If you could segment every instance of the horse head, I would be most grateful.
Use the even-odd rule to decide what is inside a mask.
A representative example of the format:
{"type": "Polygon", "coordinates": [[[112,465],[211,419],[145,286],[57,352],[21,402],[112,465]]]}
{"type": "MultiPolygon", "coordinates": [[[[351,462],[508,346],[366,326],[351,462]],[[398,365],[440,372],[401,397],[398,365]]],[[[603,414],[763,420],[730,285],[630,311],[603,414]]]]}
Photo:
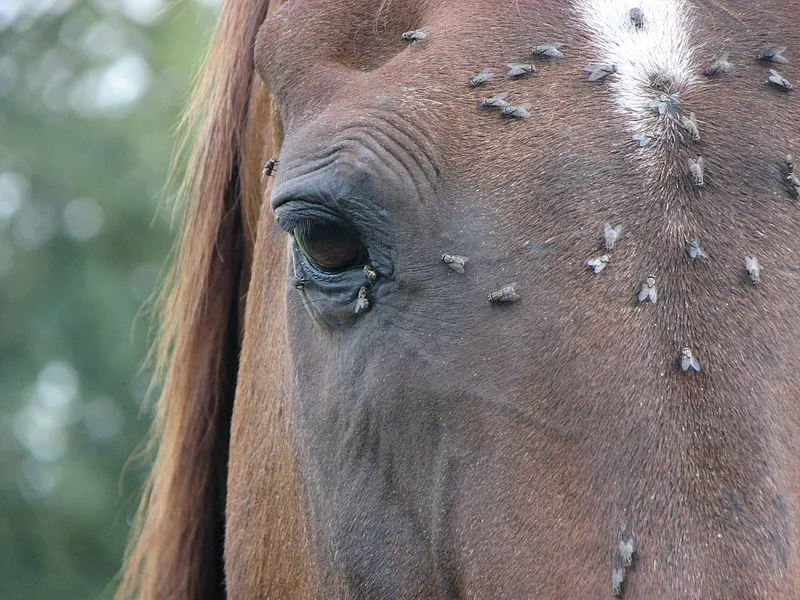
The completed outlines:
{"type": "Polygon", "coordinates": [[[798,75],[800,3],[686,0],[499,2],[293,0],[280,4],[227,2],[195,108],[198,140],[186,190],[189,206],[164,327],[166,381],[158,425],[160,447],[125,588],[147,597],[232,598],[649,598],[796,598],[800,592],[800,403],[800,280],[798,263],[800,106],[790,84],[798,75]]]}

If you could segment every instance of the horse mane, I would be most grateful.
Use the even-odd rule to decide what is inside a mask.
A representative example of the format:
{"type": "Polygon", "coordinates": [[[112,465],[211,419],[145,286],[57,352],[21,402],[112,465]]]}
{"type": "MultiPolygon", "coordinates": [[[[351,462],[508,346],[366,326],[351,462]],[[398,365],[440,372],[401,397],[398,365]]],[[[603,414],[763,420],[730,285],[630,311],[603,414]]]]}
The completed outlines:
{"type": "MultiPolygon", "coordinates": [[[[254,79],[253,52],[254,38],[269,9],[274,10],[280,2],[227,0],[223,5],[203,70],[181,122],[182,135],[172,172],[182,156],[188,156],[185,173],[176,200],[185,207],[181,233],[175,249],[173,263],[159,301],[159,335],[152,355],[163,387],[147,448],[156,458],[143,494],[116,598],[130,598],[208,599],[225,597],[224,544],[227,465],[233,402],[237,383],[244,314],[256,228],[261,201],[267,195],[258,178],[260,160],[276,151],[280,141],[280,124],[267,91],[254,79]],[[264,119],[254,128],[251,120],[264,119]]],[[[278,407],[270,410],[278,451],[269,461],[291,461],[278,407]]],[[[259,532],[275,545],[293,546],[288,539],[298,526],[285,535],[287,516],[271,525],[276,531],[259,532]]],[[[279,491],[293,487],[292,473],[280,466],[271,480],[279,491]]],[[[284,278],[282,260],[274,260],[276,273],[260,273],[266,282],[284,278]]],[[[264,568],[283,569],[286,565],[279,562],[264,568]]],[[[297,558],[288,550],[286,559],[297,558]]]]}

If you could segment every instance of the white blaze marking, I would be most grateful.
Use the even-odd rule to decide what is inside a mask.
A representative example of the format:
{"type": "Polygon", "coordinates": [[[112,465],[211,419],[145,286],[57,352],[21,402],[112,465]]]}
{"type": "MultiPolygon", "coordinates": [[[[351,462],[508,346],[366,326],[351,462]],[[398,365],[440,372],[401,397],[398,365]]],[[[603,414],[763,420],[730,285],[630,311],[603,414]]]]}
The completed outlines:
{"type": "Polygon", "coordinates": [[[653,77],[658,74],[668,77],[671,82],[669,90],[682,96],[684,91],[699,80],[695,74],[700,72],[693,57],[693,49],[690,37],[690,6],[686,0],[642,0],[638,2],[627,0],[575,0],[582,17],[592,35],[591,39],[598,51],[597,62],[615,64],[617,72],[604,80],[625,117],[627,115],[632,134],[649,133],[670,137],[678,126],[677,120],[658,115],[648,104],[659,98],[660,92],[652,87],[653,77]],[[644,27],[638,30],[630,20],[629,10],[637,6],[642,10],[645,20],[644,27]]]}

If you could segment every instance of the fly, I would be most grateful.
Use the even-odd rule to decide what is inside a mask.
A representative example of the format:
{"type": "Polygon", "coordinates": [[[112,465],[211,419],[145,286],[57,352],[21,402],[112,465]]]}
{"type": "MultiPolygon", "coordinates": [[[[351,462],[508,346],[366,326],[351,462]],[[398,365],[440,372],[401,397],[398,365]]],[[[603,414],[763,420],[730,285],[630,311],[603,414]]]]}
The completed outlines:
{"type": "Polygon", "coordinates": [[[695,159],[688,159],[688,168],[693,182],[695,186],[700,187],[704,185],[704,176],[705,162],[702,156],[699,156],[695,159]]]}
{"type": "Polygon", "coordinates": [[[700,132],[698,122],[695,113],[691,111],[689,117],[683,116],[681,120],[681,124],[684,129],[688,132],[692,140],[696,141],[700,140],[700,132]]]}
{"type": "Polygon", "coordinates": [[[789,187],[789,191],[796,197],[800,197],[800,178],[795,174],[790,172],[786,178],[787,183],[789,187]]]}
{"type": "Polygon", "coordinates": [[[745,255],[745,269],[752,284],[755,285],[759,283],[761,275],[761,268],[758,260],[755,256],[745,255]]]}
{"type": "Polygon", "coordinates": [[[558,42],[553,43],[537,45],[532,48],[531,54],[538,57],[553,58],[562,58],[565,56],[559,50],[563,44],[558,42]]]}
{"type": "Polygon", "coordinates": [[[625,570],[621,568],[614,568],[612,571],[611,583],[612,591],[612,596],[618,597],[622,595],[624,580],[625,582],[625,570]]]}
{"type": "Polygon", "coordinates": [[[602,272],[611,261],[611,255],[605,254],[598,257],[587,260],[586,265],[592,269],[594,274],[598,274],[602,272]]]}
{"type": "Polygon", "coordinates": [[[493,292],[488,295],[488,301],[493,304],[500,303],[510,303],[517,302],[521,297],[515,288],[515,284],[508,284],[498,290],[493,292]]]}
{"type": "Polygon", "coordinates": [[[786,51],[786,47],[767,47],[763,51],[757,55],[757,59],[764,62],[770,62],[778,64],[788,64],[790,61],[781,55],[786,51]]]}
{"type": "Polygon", "coordinates": [[[463,274],[465,271],[465,265],[469,260],[466,256],[455,255],[444,253],[441,258],[443,262],[455,272],[463,274]]]}
{"type": "Polygon", "coordinates": [[[278,159],[271,157],[265,161],[262,167],[261,174],[262,181],[266,177],[272,176],[279,163],[278,159]]]}
{"type": "Polygon", "coordinates": [[[530,103],[526,103],[519,105],[513,105],[509,104],[502,108],[502,115],[511,118],[522,119],[531,118],[531,113],[527,110],[531,107],[530,103]]]}
{"type": "Polygon", "coordinates": [[[376,281],[378,276],[377,272],[369,265],[364,265],[363,269],[366,279],[371,283],[376,281]]]}
{"type": "Polygon", "coordinates": [[[629,568],[633,567],[635,552],[635,547],[634,540],[631,536],[627,541],[620,541],[619,546],[619,554],[621,562],[624,568],[629,568]]]}
{"type": "Polygon", "coordinates": [[[662,116],[668,115],[673,117],[677,116],[680,110],[680,100],[678,92],[670,94],[666,93],[661,93],[658,98],[649,102],[648,107],[656,113],[662,116]]]}
{"type": "Polygon", "coordinates": [[[800,179],[797,175],[796,170],[796,157],[792,154],[787,154],[785,158],[786,172],[786,180],[791,194],[796,197],[800,197],[800,179]]]}
{"type": "Polygon", "coordinates": [[[493,78],[493,72],[491,68],[483,68],[480,72],[473,76],[469,80],[469,85],[472,87],[477,87],[482,85],[489,81],[493,78]]]}
{"type": "Polygon", "coordinates": [[[648,145],[653,139],[651,133],[645,132],[632,136],[632,140],[635,142],[638,147],[644,147],[648,145]]]}
{"type": "Polygon", "coordinates": [[[410,30],[402,33],[401,36],[402,40],[410,42],[420,41],[426,39],[427,35],[421,30],[410,30]]]}
{"type": "Polygon", "coordinates": [[[529,75],[536,72],[535,67],[531,64],[523,64],[511,63],[506,65],[508,69],[506,75],[511,78],[518,78],[529,75]]]}
{"type": "Polygon", "coordinates": [[[479,102],[479,108],[486,109],[502,109],[510,105],[505,99],[510,95],[506,90],[496,95],[484,99],[479,102]]]}
{"type": "Polygon", "coordinates": [[[354,312],[357,315],[361,315],[365,313],[369,310],[371,305],[369,299],[367,295],[367,287],[361,287],[358,292],[354,312]]]}
{"type": "Polygon", "coordinates": [[[609,222],[604,222],[604,238],[605,248],[608,250],[613,250],[616,242],[621,234],[621,225],[619,225],[612,227],[609,222]]]}
{"type": "Polygon", "coordinates": [[[707,252],[700,246],[700,242],[697,240],[690,240],[687,245],[687,254],[691,260],[703,259],[708,260],[709,256],[707,252]]]}
{"type": "Polygon", "coordinates": [[[588,81],[597,81],[602,79],[609,75],[616,73],[616,66],[613,64],[599,64],[595,65],[589,65],[583,68],[584,71],[589,73],[588,81]]]}
{"type": "Polygon", "coordinates": [[[700,372],[700,367],[698,359],[690,348],[684,347],[681,351],[680,364],[681,370],[685,372],[691,369],[695,372],[700,372]]]}
{"type": "Polygon", "coordinates": [[[778,72],[774,69],[770,69],[770,76],[766,82],[769,83],[781,91],[787,92],[793,88],[792,83],[786,79],[778,72]]]}
{"type": "Polygon", "coordinates": [[[658,298],[657,293],[656,280],[654,277],[650,276],[643,282],[637,297],[639,304],[649,299],[654,304],[656,304],[658,298]]]}
{"type": "Polygon", "coordinates": [[[642,29],[645,24],[645,18],[642,9],[638,7],[630,8],[629,17],[631,22],[636,29],[642,29]]]}
{"type": "Polygon", "coordinates": [[[704,71],[705,75],[710,76],[715,76],[721,74],[727,73],[733,70],[733,65],[728,59],[729,53],[724,53],[715,59],[704,71]]]}

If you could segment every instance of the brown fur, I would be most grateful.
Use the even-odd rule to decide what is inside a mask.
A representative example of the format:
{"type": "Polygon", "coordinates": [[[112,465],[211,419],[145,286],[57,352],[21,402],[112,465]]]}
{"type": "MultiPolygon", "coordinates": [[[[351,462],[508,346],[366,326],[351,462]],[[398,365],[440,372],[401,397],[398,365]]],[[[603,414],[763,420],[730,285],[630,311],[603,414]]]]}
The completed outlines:
{"type": "Polygon", "coordinates": [[[267,6],[228,2],[193,113],[203,117],[187,193],[190,203],[162,339],[162,362],[170,362],[157,427],[160,448],[121,597],[215,598],[223,596],[221,541],[224,504],[226,592],[233,598],[433,598],[488,597],[592,598],[609,596],[617,542],[634,533],[639,561],[626,582],[626,598],[796,598],[800,590],[798,519],[800,512],[799,316],[796,244],[800,231],[778,171],[785,152],[800,149],[798,90],[784,97],[762,85],[767,71],[751,59],[764,45],[791,45],[793,62],[781,72],[797,81],[799,3],[697,2],[696,41],[710,55],[730,51],[736,71],[681,95],[701,121],[701,142],[662,151],[653,170],[632,147],[623,121],[597,86],[586,85],[580,70],[595,54],[563,1],[528,3],[294,0],[260,29],[255,60],[277,103],[252,79],[251,49],[267,6]],[[277,112],[286,131],[278,188],[341,140],[372,151],[384,182],[377,205],[399,225],[392,287],[359,322],[334,336],[313,322],[295,289],[285,285],[285,239],[273,231],[272,211],[260,209],[259,163],[276,152],[282,133],[277,112]],[[534,119],[512,124],[476,111],[465,80],[482,67],[522,58],[532,42],[566,41],[567,59],[542,63],[535,78],[506,86],[534,101],[534,119]],[[604,219],[624,226],[611,266],[600,276],[589,275],[583,263],[598,251],[604,219]],[[713,244],[712,265],[686,263],[684,241],[707,235],[713,244]],[[639,306],[632,299],[643,277],[656,274],[663,307],[639,306]],[[697,151],[708,159],[706,186],[696,191],[686,181],[685,160],[697,151]],[[516,280],[523,300],[510,307],[488,307],[486,292],[516,280]],[[741,259],[755,247],[766,273],[757,289],[743,281],[741,259]],[[443,249],[471,256],[466,275],[458,278],[435,259],[443,249]],[[704,371],[687,377],[675,365],[685,343],[697,349],[704,371]],[[409,46],[399,40],[399,32],[424,25],[429,40],[409,46]],[[521,250],[526,239],[552,242],[539,259],[521,250]]]}
{"type": "MultiPolygon", "coordinates": [[[[158,452],[137,519],[137,536],[128,553],[118,598],[177,599],[221,598],[225,596],[223,549],[226,494],[235,507],[235,487],[226,492],[228,443],[249,271],[262,194],[257,165],[266,152],[278,151],[280,128],[265,90],[253,77],[252,42],[270,4],[265,0],[257,3],[225,2],[206,66],[185,116],[186,139],[195,136],[186,176],[180,193],[187,210],[176,258],[162,303],[163,315],[156,362],[166,377],[150,446],[158,452]]],[[[301,589],[307,561],[300,530],[297,541],[264,535],[265,544],[274,548],[269,565],[276,580],[297,590],[301,589]]],[[[282,483],[282,477],[292,477],[292,461],[280,426],[276,426],[266,455],[275,458],[265,489],[275,489],[275,497],[291,498],[291,484],[282,483]]],[[[296,500],[277,510],[286,514],[279,522],[282,531],[292,531],[292,506],[300,507],[296,500]]],[[[279,274],[282,270],[280,244],[269,247],[279,274]]],[[[263,509],[270,509],[269,494],[264,495],[263,509]]],[[[276,589],[258,579],[265,589],[276,589]]],[[[272,406],[279,413],[278,398],[272,406]]]]}

